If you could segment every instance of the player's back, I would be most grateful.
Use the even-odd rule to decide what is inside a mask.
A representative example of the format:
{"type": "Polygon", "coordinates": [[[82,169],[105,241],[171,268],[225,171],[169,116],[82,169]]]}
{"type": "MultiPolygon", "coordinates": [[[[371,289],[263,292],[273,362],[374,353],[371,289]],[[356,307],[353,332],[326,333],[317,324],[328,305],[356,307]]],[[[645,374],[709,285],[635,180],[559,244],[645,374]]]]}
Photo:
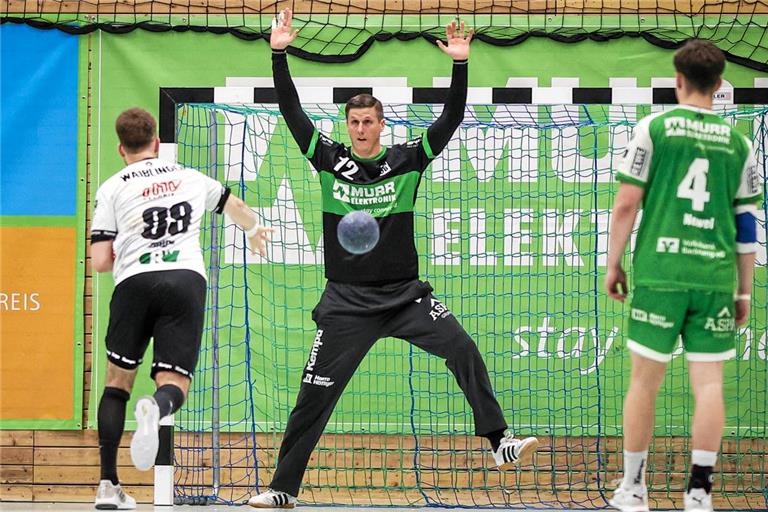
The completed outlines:
{"type": "Polygon", "coordinates": [[[619,180],[644,187],[643,214],[634,254],[635,283],[640,286],[733,291],[736,277],[735,253],[736,239],[735,206],[739,200],[759,195],[755,169],[751,168],[751,145],[746,138],[719,116],[708,110],[685,106],[681,106],[665,112],[648,116],[639,123],[619,174],[619,180]]]}
{"type": "Polygon", "coordinates": [[[199,273],[205,277],[205,269],[199,242],[200,222],[206,210],[213,210],[226,196],[221,184],[197,171],[177,164],[159,159],[147,159],[129,165],[105,182],[98,190],[92,232],[114,226],[114,245],[115,259],[113,273],[116,284],[130,276],[144,272],[179,269],[189,269],[199,273]]]}

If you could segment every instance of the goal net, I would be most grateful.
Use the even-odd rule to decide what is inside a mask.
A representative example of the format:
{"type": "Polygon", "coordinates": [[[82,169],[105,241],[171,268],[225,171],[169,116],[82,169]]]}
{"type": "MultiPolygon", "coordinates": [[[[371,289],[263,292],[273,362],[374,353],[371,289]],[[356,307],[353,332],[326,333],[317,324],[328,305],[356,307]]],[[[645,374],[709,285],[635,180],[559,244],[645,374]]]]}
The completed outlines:
{"type": "MultiPolygon", "coordinates": [[[[471,409],[443,362],[397,339],[383,339],[373,347],[344,393],[311,460],[302,488],[301,501],[319,504],[483,506],[502,507],[601,507],[621,470],[622,402],[629,376],[624,306],[609,300],[603,290],[610,209],[616,185],[612,172],[637,120],[662,106],[585,106],[477,105],[468,107],[462,127],[424,176],[416,203],[415,228],[421,274],[477,342],[511,429],[519,435],[537,435],[543,444],[533,463],[506,474],[492,469],[486,440],[474,438],[471,409]]],[[[210,217],[203,235],[210,276],[206,332],[200,362],[189,400],[177,415],[176,488],[180,499],[214,498],[238,504],[270,482],[281,438],[316,331],[309,315],[324,288],[319,179],[294,142],[275,105],[188,104],[177,109],[177,160],[229,184],[276,233],[266,258],[249,254],[242,233],[227,219],[210,217]]],[[[739,331],[737,359],[726,366],[726,429],[715,488],[720,507],[764,509],[767,466],[768,309],[766,271],[766,224],[763,210],[750,323],[739,331]]],[[[678,507],[689,469],[691,400],[684,357],[674,357],[660,395],[648,479],[653,506],[678,507]]],[[[439,113],[440,105],[387,105],[384,145],[398,144],[421,134],[439,113]]],[[[761,175],[765,180],[768,109],[718,107],[718,111],[756,143],[761,175]]],[[[338,140],[347,140],[339,105],[307,105],[308,113],[320,130],[338,140]]]]}

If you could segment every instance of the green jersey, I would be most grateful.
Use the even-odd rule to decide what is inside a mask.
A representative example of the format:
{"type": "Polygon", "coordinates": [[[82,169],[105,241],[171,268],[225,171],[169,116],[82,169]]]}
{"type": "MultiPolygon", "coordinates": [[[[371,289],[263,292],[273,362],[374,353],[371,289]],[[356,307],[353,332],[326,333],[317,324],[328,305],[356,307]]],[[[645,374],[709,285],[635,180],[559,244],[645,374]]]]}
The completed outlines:
{"type": "Polygon", "coordinates": [[[756,161],[750,141],[719,116],[708,110],[687,106],[680,106],[668,111],[651,115],[639,122],[618,169],[617,180],[644,188],[643,211],[634,250],[634,278],[636,286],[670,289],[699,289],[732,293],[735,289],[737,276],[736,212],[744,208],[752,208],[761,198],[761,188],[756,161]]]}

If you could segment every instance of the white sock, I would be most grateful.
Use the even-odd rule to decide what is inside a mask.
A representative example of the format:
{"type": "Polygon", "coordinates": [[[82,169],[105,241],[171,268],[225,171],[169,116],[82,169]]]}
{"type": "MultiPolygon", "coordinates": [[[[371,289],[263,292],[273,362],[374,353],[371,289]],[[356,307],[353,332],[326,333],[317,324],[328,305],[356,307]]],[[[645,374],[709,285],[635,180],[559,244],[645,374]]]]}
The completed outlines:
{"type": "Polygon", "coordinates": [[[693,449],[692,452],[692,463],[693,465],[714,467],[717,461],[717,452],[702,450],[693,449]]]}
{"type": "Polygon", "coordinates": [[[645,478],[646,466],[648,451],[635,452],[631,452],[624,450],[624,474],[622,487],[627,489],[639,486],[644,487],[646,486],[645,478]]]}

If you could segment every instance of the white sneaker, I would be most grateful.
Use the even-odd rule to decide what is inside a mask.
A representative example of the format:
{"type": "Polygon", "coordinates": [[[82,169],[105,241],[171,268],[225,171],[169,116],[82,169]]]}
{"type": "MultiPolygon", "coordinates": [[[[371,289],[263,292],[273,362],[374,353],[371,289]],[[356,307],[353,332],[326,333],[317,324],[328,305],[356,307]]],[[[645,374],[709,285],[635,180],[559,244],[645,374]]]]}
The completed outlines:
{"type": "Polygon", "coordinates": [[[613,497],[609,501],[609,505],[622,512],[649,512],[648,501],[647,488],[639,485],[629,488],[619,487],[614,492],[613,497]]]}
{"type": "Polygon", "coordinates": [[[537,438],[533,437],[528,437],[521,440],[515,438],[511,433],[507,433],[500,443],[498,450],[492,452],[497,468],[501,470],[506,470],[510,469],[522,459],[526,458],[533,453],[537,449],[539,442],[537,438]]]}
{"type": "Polygon", "coordinates": [[[248,501],[248,505],[255,508],[294,508],[297,502],[297,498],[284,492],[271,489],[268,488],[266,491],[256,496],[251,497],[248,501]]]}
{"type": "Polygon", "coordinates": [[[684,498],[685,512],[713,512],[712,498],[711,494],[707,493],[703,488],[695,488],[685,493],[684,498]]]}
{"type": "Polygon", "coordinates": [[[137,428],[132,438],[130,448],[132,462],[136,468],[142,471],[146,471],[152,468],[155,462],[159,445],[159,409],[153,397],[149,396],[145,396],[138,400],[135,407],[135,417],[137,424],[137,428]]]}
{"type": "Polygon", "coordinates": [[[101,510],[131,510],[136,508],[136,504],[135,500],[124,492],[119,484],[114,485],[108,480],[101,480],[99,484],[95,501],[95,508],[101,510]]]}

